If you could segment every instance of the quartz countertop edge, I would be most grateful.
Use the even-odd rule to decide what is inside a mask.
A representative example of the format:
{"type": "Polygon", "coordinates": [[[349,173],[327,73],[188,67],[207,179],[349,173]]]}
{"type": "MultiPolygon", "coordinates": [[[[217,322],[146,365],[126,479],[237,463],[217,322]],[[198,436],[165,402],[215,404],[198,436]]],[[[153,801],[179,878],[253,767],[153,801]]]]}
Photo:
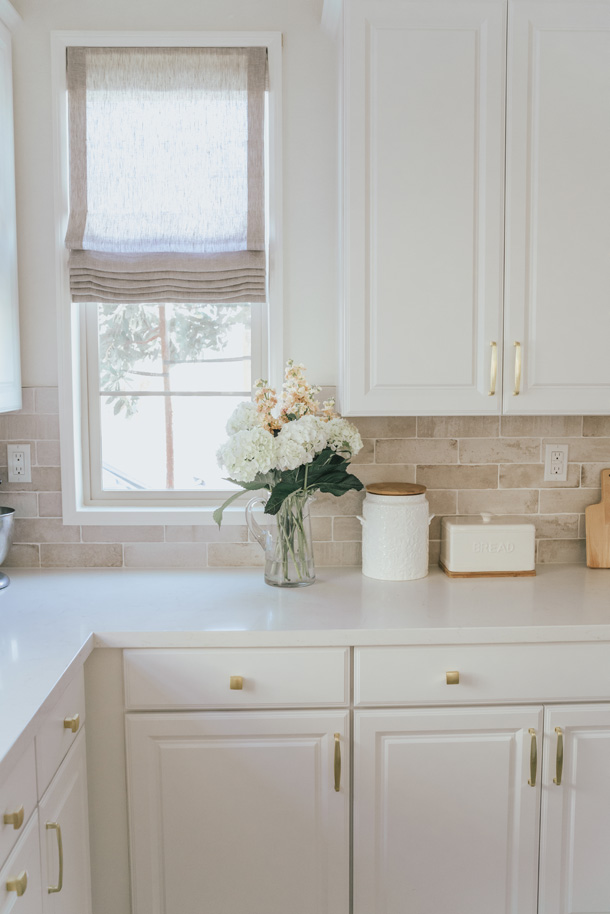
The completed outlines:
{"type": "Polygon", "coordinates": [[[290,589],[265,586],[261,568],[187,570],[99,569],[6,569],[12,584],[0,593],[0,778],[11,769],[36,733],[48,710],[95,648],[293,647],[520,643],[610,641],[610,570],[560,565],[539,567],[537,577],[450,579],[435,567],[426,578],[408,582],[383,582],[363,577],[359,568],[320,568],[313,587],[290,589]]]}

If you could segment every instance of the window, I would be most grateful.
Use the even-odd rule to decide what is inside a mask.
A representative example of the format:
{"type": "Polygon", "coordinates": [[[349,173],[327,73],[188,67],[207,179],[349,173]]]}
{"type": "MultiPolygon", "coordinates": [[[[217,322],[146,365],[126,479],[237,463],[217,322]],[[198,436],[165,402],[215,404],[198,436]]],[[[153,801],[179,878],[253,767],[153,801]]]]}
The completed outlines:
{"type": "Polygon", "coordinates": [[[58,246],[69,245],[69,257],[62,251],[58,292],[63,356],[60,383],[64,519],[72,523],[206,522],[229,487],[216,464],[215,451],[225,436],[225,420],[239,401],[248,398],[255,377],[277,377],[282,364],[279,255],[280,145],[280,35],[164,33],[162,42],[145,34],[55,33],[53,38],[57,112],[57,155],[61,189],[57,233],[58,246]],[[257,189],[252,179],[262,157],[251,141],[258,103],[265,137],[265,182],[257,189]],[[241,78],[260,83],[261,62],[268,58],[268,91],[255,96],[242,90],[241,78]]]}

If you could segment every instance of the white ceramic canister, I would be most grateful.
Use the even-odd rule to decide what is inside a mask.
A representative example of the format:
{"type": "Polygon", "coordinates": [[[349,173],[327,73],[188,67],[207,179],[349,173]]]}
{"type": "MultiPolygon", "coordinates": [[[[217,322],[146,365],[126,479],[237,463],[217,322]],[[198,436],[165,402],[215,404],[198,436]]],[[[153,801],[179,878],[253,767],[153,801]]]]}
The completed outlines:
{"type": "Polygon", "coordinates": [[[363,516],[359,518],[363,527],[362,560],[362,571],[364,575],[376,579],[392,581],[414,580],[428,575],[429,560],[429,525],[433,515],[429,515],[429,506],[425,495],[426,487],[419,485],[403,483],[377,483],[366,486],[367,493],[363,505],[363,516]]]}

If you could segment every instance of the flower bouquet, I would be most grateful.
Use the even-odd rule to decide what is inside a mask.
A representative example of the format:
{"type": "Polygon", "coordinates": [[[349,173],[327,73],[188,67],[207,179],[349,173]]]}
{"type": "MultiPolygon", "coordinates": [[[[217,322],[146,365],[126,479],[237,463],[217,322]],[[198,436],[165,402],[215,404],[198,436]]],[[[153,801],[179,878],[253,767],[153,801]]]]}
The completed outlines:
{"type": "Polygon", "coordinates": [[[319,404],[315,397],[321,388],[309,385],[304,378],[304,366],[288,360],[281,397],[263,380],[256,381],[254,401],[241,403],[227,422],[228,439],[217,452],[218,463],[229,473],[228,480],[242,489],[232,495],[214,513],[214,519],[220,526],[224,509],[246,490],[266,490],[267,495],[253,499],[246,510],[248,525],[266,552],[265,581],[278,586],[294,586],[312,583],[315,578],[308,507],[311,496],[318,491],[339,496],[352,489],[361,490],[363,486],[359,479],[348,471],[349,460],[362,448],[362,440],[356,427],[335,412],[333,399],[319,404]],[[252,507],[264,503],[264,513],[276,518],[275,526],[264,530],[253,520],[252,507]]]}

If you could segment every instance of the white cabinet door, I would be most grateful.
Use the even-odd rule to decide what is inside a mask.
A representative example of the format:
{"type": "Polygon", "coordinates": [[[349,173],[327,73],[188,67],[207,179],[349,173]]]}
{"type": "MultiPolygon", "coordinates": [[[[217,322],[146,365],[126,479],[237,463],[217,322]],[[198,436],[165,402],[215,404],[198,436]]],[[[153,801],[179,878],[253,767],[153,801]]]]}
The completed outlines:
{"type": "Polygon", "coordinates": [[[349,905],[349,846],[348,713],[343,711],[257,712],[231,712],[127,714],[127,751],[133,899],[133,914],[347,914],[349,905]],[[336,732],[343,759],[339,791],[335,790],[336,732]]]}
{"type": "Polygon", "coordinates": [[[82,730],[75,743],[63,762],[39,804],[40,843],[42,856],[43,900],[44,914],[90,914],[91,906],[88,814],[85,735],[82,730]]]}
{"type": "MultiPolygon", "coordinates": [[[[0,240],[0,412],[19,409],[21,405],[20,359],[18,309],[15,186],[13,118],[11,35],[1,20],[4,9],[0,6],[0,240]]],[[[17,18],[13,10],[10,14],[17,18]]]]}
{"type": "Polygon", "coordinates": [[[354,914],[439,914],[536,914],[540,787],[530,787],[532,740],[530,729],[535,730],[539,751],[543,708],[528,707],[516,708],[499,707],[486,709],[355,711],[354,788],[354,914]]]}
{"type": "Polygon", "coordinates": [[[503,247],[505,47],[505,0],[462,0],[450,3],[434,0],[350,0],[344,4],[344,162],[342,230],[342,328],[341,409],[347,415],[456,414],[498,413],[501,405],[501,326],[503,247]],[[492,397],[492,354],[499,367],[492,397]]]}
{"type": "Polygon", "coordinates": [[[610,338],[610,30],[610,4],[604,0],[512,0],[509,4],[507,120],[507,164],[504,412],[511,413],[610,413],[610,362],[607,345],[610,338]],[[519,396],[514,396],[516,341],[522,345],[522,376],[519,396]]]}
{"type": "Polygon", "coordinates": [[[607,914],[610,910],[610,704],[576,706],[559,706],[545,709],[545,747],[542,804],[540,890],[539,914],[607,914]],[[558,752],[560,761],[563,755],[563,768],[558,779],[558,752]]]}
{"type": "Polygon", "coordinates": [[[38,835],[38,814],[34,813],[24,832],[0,872],[0,914],[42,914],[40,862],[40,853],[38,835]]]}

